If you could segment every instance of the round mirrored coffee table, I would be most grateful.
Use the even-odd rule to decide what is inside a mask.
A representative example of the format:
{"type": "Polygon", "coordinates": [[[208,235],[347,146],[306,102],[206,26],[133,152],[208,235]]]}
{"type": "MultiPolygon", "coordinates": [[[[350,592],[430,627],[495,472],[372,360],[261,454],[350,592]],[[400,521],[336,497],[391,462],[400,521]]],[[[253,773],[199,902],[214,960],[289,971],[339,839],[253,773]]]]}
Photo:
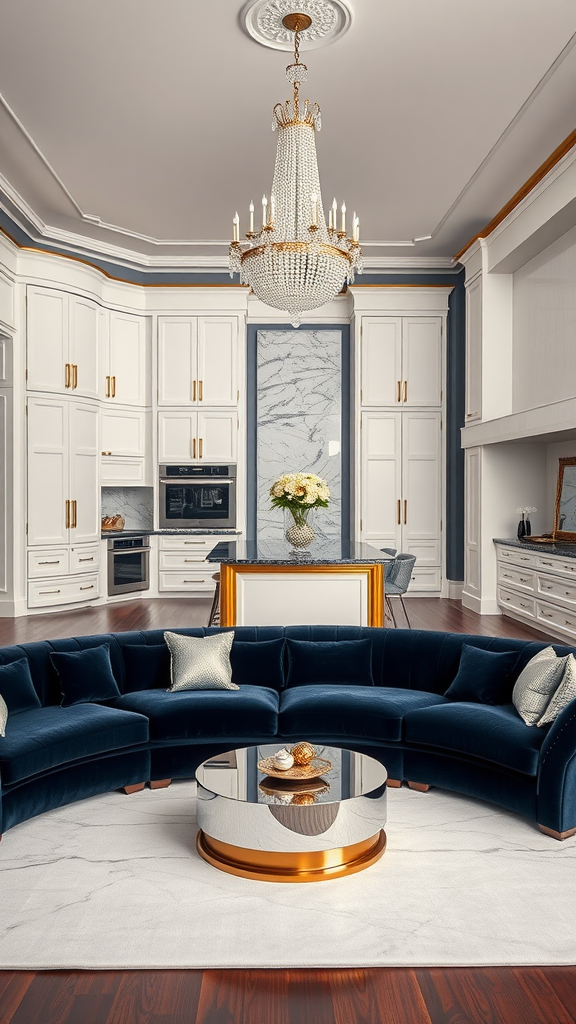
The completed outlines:
{"type": "Polygon", "coordinates": [[[317,764],[321,774],[304,780],[271,776],[258,769],[258,763],[280,750],[280,743],[231,750],[206,761],[196,771],[198,786],[198,853],[211,864],[229,873],[260,880],[288,882],[309,882],[335,878],[365,869],[382,857],[386,843],[386,770],[378,761],[364,754],[330,746],[314,745],[319,757],[329,764],[317,764]]]}

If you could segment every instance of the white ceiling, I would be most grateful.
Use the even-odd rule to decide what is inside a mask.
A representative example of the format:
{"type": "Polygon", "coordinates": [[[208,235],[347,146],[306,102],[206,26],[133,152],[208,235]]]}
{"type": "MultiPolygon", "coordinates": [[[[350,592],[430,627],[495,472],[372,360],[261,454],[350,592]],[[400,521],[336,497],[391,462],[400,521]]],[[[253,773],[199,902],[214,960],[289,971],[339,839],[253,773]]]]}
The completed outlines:
{"type": "MultiPolygon", "coordinates": [[[[225,262],[233,214],[238,208],[244,232],[248,203],[271,188],[276,136],[270,129],[273,104],[291,94],[284,73],[288,55],[253,42],[239,26],[240,0],[0,0],[0,202],[43,241],[65,241],[85,251],[129,254],[142,264],[194,266],[225,262]]],[[[366,258],[376,266],[383,258],[452,256],[514,193],[576,125],[576,2],[567,0],[352,0],[353,22],[347,34],[331,46],[304,54],[310,72],[304,95],[320,103],[324,122],[317,143],[325,208],[334,195],[359,213],[366,258]],[[430,241],[399,245],[430,234],[430,241]]]]}

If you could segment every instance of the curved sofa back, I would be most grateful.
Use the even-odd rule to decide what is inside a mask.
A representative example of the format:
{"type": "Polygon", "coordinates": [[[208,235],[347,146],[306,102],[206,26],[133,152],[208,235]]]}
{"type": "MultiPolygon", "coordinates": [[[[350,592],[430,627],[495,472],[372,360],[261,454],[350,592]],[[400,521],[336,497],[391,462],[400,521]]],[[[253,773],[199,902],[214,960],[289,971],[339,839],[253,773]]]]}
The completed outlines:
{"type": "MultiPolygon", "coordinates": [[[[521,670],[534,654],[548,645],[546,641],[530,641],[428,631],[361,627],[311,626],[271,627],[238,627],[234,629],[236,639],[243,642],[256,642],[285,638],[321,642],[370,638],[372,642],[372,660],[374,684],[380,686],[400,687],[443,694],[457,673],[462,648],[465,643],[490,651],[518,651],[517,671],[521,670]]],[[[0,665],[9,663],[25,655],[28,659],[35,688],[43,705],[59,705],[61,697],[57,677],[51,666],[49,655],[51,651],[76,651],[109,644],[112,667],[121,692],[134,688],[133,682],[129,686],[123,652],[127,646],[158,646],[164,644],[164,629],[110,634],[99,634],[67,639],[37,642],[0,648],[0,665]]],[[[175,629],[178,633],[199,637],[225,631],[221,628],[192,627],[175,629]]],[[[553,644],[559,656],[576,652],[576,648],[553,644]]],[[[152,684],[143,676],[142,689],[152,684]]]]}

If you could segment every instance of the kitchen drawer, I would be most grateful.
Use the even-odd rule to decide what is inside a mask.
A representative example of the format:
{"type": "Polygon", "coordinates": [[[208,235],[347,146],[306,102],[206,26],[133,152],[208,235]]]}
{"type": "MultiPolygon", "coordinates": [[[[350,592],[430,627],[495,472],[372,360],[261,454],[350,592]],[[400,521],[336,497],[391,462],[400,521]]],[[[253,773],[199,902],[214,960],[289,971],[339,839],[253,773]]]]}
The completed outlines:
{"type": "Polygon", "coordinates": [[[537,592],[547,598],[563,603],[571,604],[576,606],[576,582],[563,578],[556,578],[552,576],[537,574],[537,592]]]}
{"type": "Polygon", "coordinates": [[[576,636],[576,611],[568,610],[540,601],[536,601],[536,618],[541,622],[561,630],[572,636],[576,636]]]}
{"type": "Polygon", "coordinates": [[[409,592],[414,591],[421,592],[439,592],[441,588],[441,572],[440,567],[427,567],[421,568],[415,567],[413,570],[409,587],[409,592]]]}
{"type": "Polygon", "coordinates": [[[147,484],[145,458],[135,457],[107,456],[101,455],[101,485],[130,486],[147,484]]]}
{"type": "Polygon", "coordinates": [[[535,607],[536,603],[534,599],[527,595],[510,591],[500,587],[498,590],[498,603],[505,609],[509,609],[530,617],[534,619],[536,612],[535,607]]]}
{"type": "Polygon", "coordinates": [[[535,574],[531,571],[527,569],[521,569],[505,563],[498,562],[498,581],[506,586],[518,587],[530,591],[535,590],[535,574]]]}
{"type": "Polygon", "coordinates": [[[533,552],[528,552],[518,548],[510,547],[505,547],[498,544],[497,549],[499,553],[498,556],[500,560],[516,564],[522,566],[536,566],[537,555],[533,552]]]}
{"type": "Polygon", "coordinates": [[[31,550],[28,553],[28,577],[31,579],[41,577],[52,577],[69,574],[69,550],[66,548],[53,548],[55,549],[31,550]]]}
{"type": "Polygon", "coordinates": [[[568,577],[572,577],[576,579],[576,559],[563,559],[555,556],[545,555],[543,554],[537,557],[536,566],[540,569],[556,574],[561,574],[568,577]]]}
{"type": "Polygon", "coordinates": [[[180,569],[187,571],[188,567],[192,568],[206,567],[210,568],[212,564],[205,561],[206,555],[208,552],[202,549],[190,548],[184,551],[171,552],[163,551],[159,551],[159,566],[160,570],[171,570],[180,569]]]}
{"type": "Polygon", "coordinates": [[[66,577],[58,579],[30,581],[28,585],[28,608],[35,608],[55,606],[84,602],[98,598],[99,594],[99,579],[98,574],[72,577],[66,577]]]}
{"type": "Polygon", "coordinates": [[[215,588],[215,582],[212,578],[213,574],[219,570],[218,564],[211,564],[205,571],[194,569],[187,571],[159,571],[159,592],[179,592],[186,591],[190,592],[213,593],[215,588]]]}
{"type": "Polygon", "coordinates": [[[178,551],[187,552],[191,550],[200,552],[209,553],[222,538],[218,536],[194,535],[160,535],[159,542],[160,551],[178,551]]]}
{"type": "Polygon", "coordinates": [[[83,573],[98,569],[100,561],[100,546],[98,542],[96,544],[73,546],[70,552],[70,574],[82,572],[83,573]]]}

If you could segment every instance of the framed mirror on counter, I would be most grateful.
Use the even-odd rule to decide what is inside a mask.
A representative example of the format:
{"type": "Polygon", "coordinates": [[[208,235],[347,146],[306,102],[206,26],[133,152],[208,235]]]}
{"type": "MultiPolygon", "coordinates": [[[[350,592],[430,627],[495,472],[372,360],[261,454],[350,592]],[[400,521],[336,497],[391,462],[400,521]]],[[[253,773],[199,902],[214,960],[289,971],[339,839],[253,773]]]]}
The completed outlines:
{"type": "Polygon", "coordinates": [[[576,457],[565,457],[559,459],[559,464],[557,488],[553,534],[554,541],[560,543],[576,543],[576,457]]]}

